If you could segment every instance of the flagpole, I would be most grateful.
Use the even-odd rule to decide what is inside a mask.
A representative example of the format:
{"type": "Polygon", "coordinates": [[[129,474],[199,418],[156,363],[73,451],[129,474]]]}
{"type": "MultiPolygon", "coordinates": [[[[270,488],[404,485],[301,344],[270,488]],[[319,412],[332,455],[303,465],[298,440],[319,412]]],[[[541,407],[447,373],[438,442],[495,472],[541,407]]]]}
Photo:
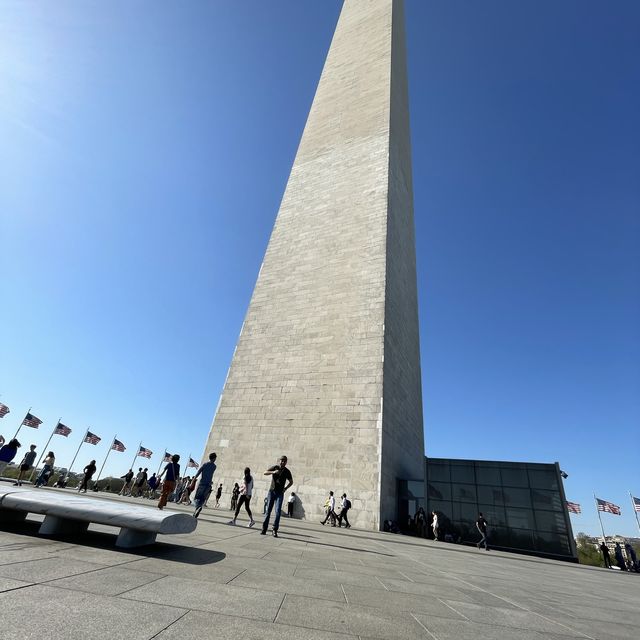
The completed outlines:
{"type": "Polygon", "coordinates": [[[598,504],[597,499],[594,492],[594,500],[596,504],[596,508],[602,531],[603,538],[603,542],[604,542],[606,546],[606,537],[601,517],[601,513],[599,509],[598,508],[598,504]]]}
{"type": "Polygon", "coordinates": [[[94,486],[98,484],[97,483],[100,478],[103,469],[106,463],[108,456],[109,456],[115,442],[117,435],[118,434],[116,434],[109,449],[101,467],[97,477],[95,481],[94,482],[94,486]]]}
{"type": "Polygon", "coordinates": [[[131,468],[132,472],[133,471],[137,457],[138,457],[140,451],[141,443],[142,442],[141,440],[137,449],[136,448],[136,453],[133,460],[131,468]]]}
{"type": "Polygon", "coordinates": [[[161,470],[162,465],[166,456],[167,452],[166,448],[165,447],[164,453],[157,471],[155,475],[159,475],[161,470]]]}
{"type": "Polygon", "coordinates": [[[13,437],[13,439],[17,438],[17,436],[20,430],[23,425],[24,421],[25,420],[27,415],[29,415],[30,412],[32,407],[29,407],[29,409],[26,413],[17,430],[13,437]]]}
{"type": "Polygon", "coordinates": [[[60,423],[61,417],[60,417],[46,444],[44,446],[38,460],[33,468],[29,477],[29,482],[31,482],[38,465],[42,459],[44,455],[44,451],[46,451],[49,444],[57,428],[60,423]]]}
{"type": "Polygon", "coordinates": [[[70,474],[71,470],[79,452],[81,447],[85,440],[87,435],[88,435],[88,427],[87,429],[76,452],[72,461],[71,464],[67,470],[66,476],[67,478],[70,474]]]}
{"type": "Polygon", "coordinates": [[[629,490],[629,495],[631,500],[638,528],[640,531],[640,521],[638,518],[638,512],[636,508],[636,505],[633,499],[633,496],[629,490]]]}
{"type": "Polygon", "coordinates": [[[188,475],[189,461],[190,463],[191,458],[190,454],[189,454],[186,461],[184,469],[185,469],[184,476],[187,477],[188,475]]]}

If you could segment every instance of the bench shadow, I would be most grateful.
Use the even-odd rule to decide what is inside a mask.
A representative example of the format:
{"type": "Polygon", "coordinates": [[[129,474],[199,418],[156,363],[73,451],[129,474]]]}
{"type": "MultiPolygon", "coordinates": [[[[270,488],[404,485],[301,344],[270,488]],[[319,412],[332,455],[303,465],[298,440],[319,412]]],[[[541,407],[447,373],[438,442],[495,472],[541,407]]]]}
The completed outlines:
{"type": "Polygon", "coordinates": [[[132,548],[122,548],[115,545],[117,534],[99,531],[89,530],[79,535],[72,534],[43,536],[38,533],[41,522],[27,520],[20,523],[0,523],[0,531],[37,540],[56,541],[91,549],[111,550],[120,554],[131,555],[132,559],[153,558],[169,561],[200,566],[212,564],[222,561],[227,555],[223,552],[161,541],[148,545],[132,548]]]}

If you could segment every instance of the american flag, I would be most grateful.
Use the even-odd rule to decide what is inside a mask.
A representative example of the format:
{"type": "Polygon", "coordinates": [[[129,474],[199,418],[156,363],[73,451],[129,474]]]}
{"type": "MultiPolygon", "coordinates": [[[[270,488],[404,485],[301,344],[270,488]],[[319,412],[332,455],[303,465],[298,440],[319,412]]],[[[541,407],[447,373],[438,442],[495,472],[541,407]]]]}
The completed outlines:
{"type": "Polygon", "coordinates": [[[60,422],[59,421],[54,431],[54,435],[61,435],[67,438],[72,431],[69,427],[60,422]]]}
{"type": "Polygon", "coordinates": [[[152,451],[140,445],[138,453],[138,456],[147,458],[151,458],[152,456],[152,451]]]}
{"type": "Polygon", "coordinates": [[[42,422],[41,420],[29,412],[28,412],[23,420],[22,425],[37,429],[42,422]]]}
{"type": "Polygon", "coordinates": [[[10,408],[2,403],[0,403],[0,418],[2,418],[9,413],[10,413],[10,408]]]}
{"type": "Polygon", "coordinates": [[[96,445],[101,441],[101,438],[89,431],[88,431],[84,439],[84,442],[89,444],[96,445]]]}
{"type": "Polygon", "coordinates": [[[615,515],[621,515],[621,508],[613,503],[596,498],[597,502],[597,507],[598,511],[606,512],[611,513],[615,515]]]}
{"type": "Polygon", "coordinates": [[[199,468],[199,464],[190,457],[187,466],[187,468],[193,468],[197,469],[199,468]]]}
{"type": "Polygon", "coordinates": [[[581,509],[580,504],[567,501],[566,504],[568,511],[572,513],[579,514],[581,513],[581,509]]]}
{"type": "Polygon", "coordinates": [[[165,451],[165,456],[164,454],[163,462],[171,462],[172,454],[169,453],[165,451]]]}
{"type": "Polygon", "coordinates": [[[634,509],[636,512],[640,512],[640,498],[634,497],[632,495],[632,498],[634,509]]]}
{"type": "Polygon", "coordinates": [[[111,448],[111,449],[116,451],[123,452],[127,449],[126,448],[122,442],[116,439],[115,438],[111,448]]]}

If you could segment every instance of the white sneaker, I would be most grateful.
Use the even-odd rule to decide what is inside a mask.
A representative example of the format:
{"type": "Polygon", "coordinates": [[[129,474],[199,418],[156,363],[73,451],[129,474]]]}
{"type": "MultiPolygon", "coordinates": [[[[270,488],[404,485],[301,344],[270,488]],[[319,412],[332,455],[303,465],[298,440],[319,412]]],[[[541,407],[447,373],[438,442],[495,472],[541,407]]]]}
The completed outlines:
{"type": "Polygon", "coordinates": [[[253,527],[255,525],[255,521],[253,520],[251,520],[251,521],[248,525],[249,528],[253,527]]]}

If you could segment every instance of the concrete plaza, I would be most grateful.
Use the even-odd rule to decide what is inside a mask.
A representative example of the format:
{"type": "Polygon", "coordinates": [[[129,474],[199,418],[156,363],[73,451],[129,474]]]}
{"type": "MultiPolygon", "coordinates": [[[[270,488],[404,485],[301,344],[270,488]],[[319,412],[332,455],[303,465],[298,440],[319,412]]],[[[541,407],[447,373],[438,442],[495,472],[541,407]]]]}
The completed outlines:
{"type": "MultiPolygon", "coordinates": [[[[95,525],[81,538],[45,539],[37,535],[39,517],[31,516],[21,525],[2,525],[0,532],[0,604],[2,637],[61,639],[185,640],[194,639],[329,640],[341,637],[394,639],[463,640],[470,638],[534,640],[571,638],[638,639],[640,624],[640,578],[636,575],[423,540],[390,534],[340,529],[283,517],[279,539],[260,535],[260,526],[248,530],[242,515],[238,527],[229,526],[230,510],[206,508],[193,535],[159,536],[157,545],[125,551],[114,548],[116,530],[95,525]]],[[[100,495],[96,499],[134,500],[100,495]]],[[[144,500],[135,500],[136,504],[154,504],[144,500]]]]}

